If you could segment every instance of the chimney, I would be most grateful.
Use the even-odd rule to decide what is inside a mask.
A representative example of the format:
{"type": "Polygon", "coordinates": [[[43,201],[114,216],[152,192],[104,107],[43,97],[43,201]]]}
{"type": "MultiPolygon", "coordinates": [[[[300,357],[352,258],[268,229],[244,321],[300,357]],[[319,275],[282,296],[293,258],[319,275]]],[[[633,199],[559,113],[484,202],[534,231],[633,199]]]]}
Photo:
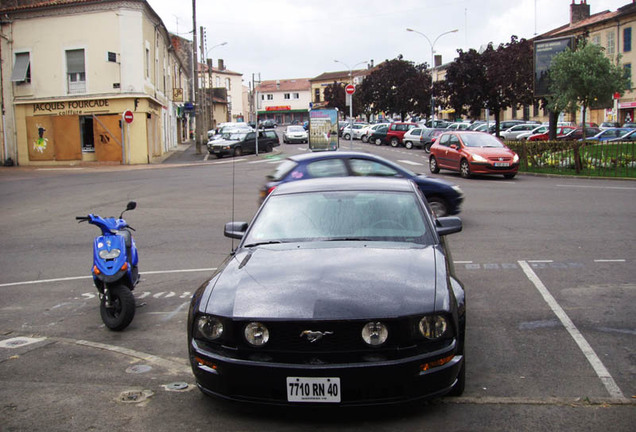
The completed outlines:
{"type": "Polygon", "coordinates": [[[280,90],[280,80],[276,80],[276,89],[279,90],[280,90]]]}
{"type": "Polygon", "coordinates": [[[218,69],[221,71],[225,70],[224,63],[223,59],[218,59],[218,69]]]}
{"type": "Polygon", "coordinates": [[[577,23],[590,17],[590,6],[587,2],[587,0],[582,0],[578,4],[573,0],[570,7],[570,25],[573,25],[577,23]]]}

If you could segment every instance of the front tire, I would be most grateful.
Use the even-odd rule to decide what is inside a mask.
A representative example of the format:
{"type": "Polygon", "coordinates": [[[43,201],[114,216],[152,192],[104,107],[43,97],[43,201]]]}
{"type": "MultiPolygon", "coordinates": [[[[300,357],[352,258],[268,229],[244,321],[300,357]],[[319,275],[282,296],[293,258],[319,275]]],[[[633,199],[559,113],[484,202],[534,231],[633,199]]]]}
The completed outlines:
{"type": "Polygon", "coordinates": [[[237,147],[234,149],[233,156],[237,157],[238,156],[242,156],[243,153],[241,147],[237,147]]]}
{"type": "Polygon", "coordinates": [[[440,169],[434,156],[431,156],[429,160],[429,168],[431,172],[431,173],[436,174],[440,172],[440,169]]]}
{"type": "Polygon", "coordinates": [[[399,146],[399,140],[397,138],[393,137],[392,139],[391,137],[390,144],[393,148],[394,146],[394,148],[399,146]]]}
{"type": "Polygon", "coordinates": [[[430,154],[431,150],[432,143],[429,143],[424,145],[424,149],[427,154],[430,154]]]}
{"type": "Polygon", "coordinates": [[[350,140],[351,139],[351,135],[347,133],[348,134],[345,134],[343,138],[346,140],[350,140]]]}
{"type": "Polygon", "coordinates": [[[448,207],[444,199],[437,197],[431,197],[426,199],[427,200],[432,211],[436,217],[443,217],[448,215],[448,207]]]}
{"type": "Polygon", "coordinates": [[[410,150],[411,149],[413,148],[413,143],[410,141],[405,141],[404,146],[405,144],[405,148],[410,150]]]}
{"type": "Polygon", "coordinates": [[[115,285],[108,288],[110,299],[110,305],[107,305],[106,297],[102,296],[100,307],[100,311],[101,317],[106,327],[114,331],[120,331],[126,328],[133,320],[135,313],[135,299],[130,289],[123,285],[115,285]]]}
{"type": "Polygon", "coordinates": [[[361,138],[361,139],[363,143],[367,143],[368,141],[368,137],[367,135],[363,135],[361,138]]]}
{"type": "Polygon", "coordinates": [[[461,177],[466,179],[470,178],[471,175],[470,168],[468,161],[466,159],[462,159],[460,163],[460,175],[461,177]]]}
{"type": "Polygon", "coordinates": [[[376,138],[375,141],[375,145],[380,146],[382,145],[382,139],[380,138],[376,138]]]}

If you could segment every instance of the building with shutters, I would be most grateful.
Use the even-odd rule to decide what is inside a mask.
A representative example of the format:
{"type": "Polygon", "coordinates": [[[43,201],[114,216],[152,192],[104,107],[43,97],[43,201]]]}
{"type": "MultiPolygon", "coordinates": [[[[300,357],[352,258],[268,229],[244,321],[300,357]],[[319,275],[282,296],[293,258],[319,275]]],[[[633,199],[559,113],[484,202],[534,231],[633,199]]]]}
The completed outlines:
{"type": "Polygon", "coordinates": [[[86,163],[146,164],[163,156],[189,137],[192,126],[188,112],[190,67],[174,53],[170,36],[161,20],[144,0],[67,0],[41,1],[36,2],[22,1],[0,1],[0,36],[2,64],[2,100],[4,109],[3,146],[3,162],[24,165],[72,165],[86,163]],[[128,110],[134,115],[131,123],[127,123],[122,116],[128,110]]]}

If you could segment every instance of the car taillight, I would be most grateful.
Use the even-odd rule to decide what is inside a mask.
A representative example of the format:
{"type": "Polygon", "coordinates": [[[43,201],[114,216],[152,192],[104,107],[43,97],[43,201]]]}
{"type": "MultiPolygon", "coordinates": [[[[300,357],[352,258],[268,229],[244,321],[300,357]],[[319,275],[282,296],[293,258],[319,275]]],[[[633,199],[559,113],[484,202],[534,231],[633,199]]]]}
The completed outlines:
{"type": "Polygon", "coordinates": [[[267,191],[267,195],[269,195],[276,187],[277,186],[274,186],[270,187],[267,191]]]}

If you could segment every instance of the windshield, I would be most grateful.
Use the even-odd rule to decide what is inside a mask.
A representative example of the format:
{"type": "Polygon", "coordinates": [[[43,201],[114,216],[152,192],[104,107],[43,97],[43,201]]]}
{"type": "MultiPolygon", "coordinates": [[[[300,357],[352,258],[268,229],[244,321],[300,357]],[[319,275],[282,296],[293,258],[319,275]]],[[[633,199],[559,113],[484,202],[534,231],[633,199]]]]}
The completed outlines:
{"type": "Polygon", "coordinates": [[[299,164],[289,159],[285,160],[278,165],[276,167],[273,172],[267,175],[267,179],[274,181],[279,181],[283,179],[288,173],[299,164]]]}
{"type": "Polygon", "coordinates": [[[304,132],[304,128],[301,126],[289,126],[287,129],[288,132],[304,132]]]}
{"type": "Polygon", "coordinates": [[[240,141],[244,140],[247,135],[247,133],[240,133],[234,132],[229,134],[229,138],[226,138],[233,141],[240,141]]]}
{"type": "Polygon", "coordinates": [[[340,191],[338,192],[311,192],[270,197],[254,221],[244,242],[245,247],[266,243],[304,242],[317,241],[386,241],[424,245],[432,244],[433,237],[428,229],[422,206],[413,192],[357,191],[340,191]]]}
{"type": "Polygon", "coordinates": [[[482,133],[471,133],[469,134],[465,134],[461,136],[463,143],[468,147],[486,147],[503,148],[504,146],[500,141],[488,134],[482,133]]]}

